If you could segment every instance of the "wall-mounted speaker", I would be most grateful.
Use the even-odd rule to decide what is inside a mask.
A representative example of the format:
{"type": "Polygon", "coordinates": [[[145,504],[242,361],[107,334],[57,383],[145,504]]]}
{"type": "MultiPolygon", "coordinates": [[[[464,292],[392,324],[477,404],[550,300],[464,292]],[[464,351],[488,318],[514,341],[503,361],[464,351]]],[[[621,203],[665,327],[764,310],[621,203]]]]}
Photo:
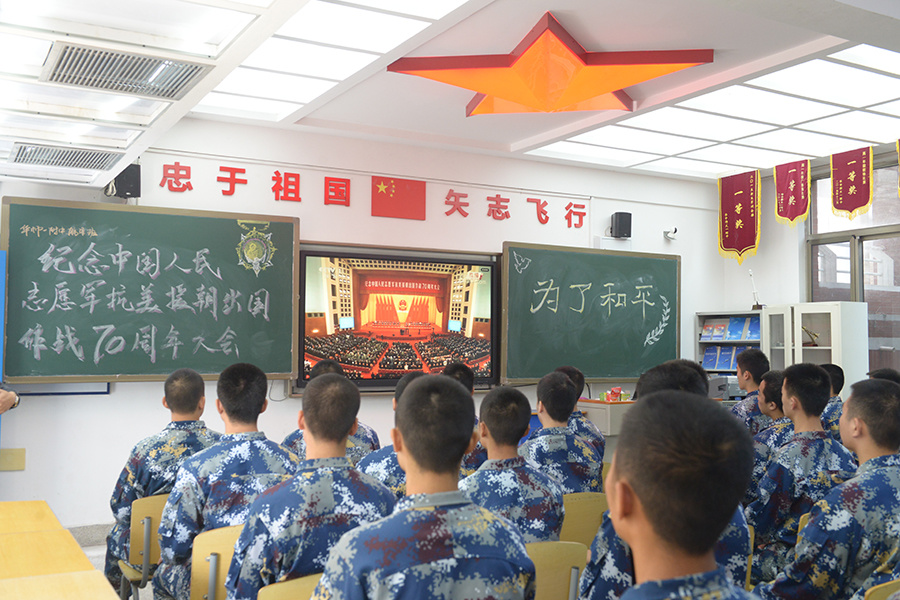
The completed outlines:
{"type": "Polygon", "coordinates": [[[632,217],[631,213],[623,212],[612,213],[611,219],[610,234],[612,238],[631,238],[631,233],[632,217]]]}
{"type": "Polygon", "coordinates": [[[139,164],[130,164],[115,178],[115,196],[122,198],[141,197],[141,170],[139,164]]]}

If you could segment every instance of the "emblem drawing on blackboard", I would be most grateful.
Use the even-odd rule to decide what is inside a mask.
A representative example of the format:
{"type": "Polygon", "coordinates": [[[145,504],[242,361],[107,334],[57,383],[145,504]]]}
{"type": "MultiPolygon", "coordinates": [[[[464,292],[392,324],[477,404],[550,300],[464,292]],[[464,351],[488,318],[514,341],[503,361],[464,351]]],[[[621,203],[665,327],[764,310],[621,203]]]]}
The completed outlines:
{"type": "Polygon", "coordinates": [[[238,220],[240,227],[247,230],[247,234],[241,234],[241,240],[236,249],[239,259],[238,264],[254,271],[256,276],[268,267],[272,266],[272,257],[277,250],[271,240],[272,233],[265,233],[269,223],[244,221],[238,220]],[[257,225],[261,226],[258,230],[257,225]]]}
{"type": "Polygon", "coordinates": [[[531,262],[531,259],[522,256],[517,253],[513,250],[512,252],[514,259],[515,263],[515,267],[518,273],[522,274],[526,268],[527,269],[531,262]]]}
{"type": "Polygon", "coordinates": [[[644,341],[644,346],[652,345],[659,341],[669,322],[670,310],[669,302],[665,296],[660,295],[662,303],[662,315],[658,326],[648,333],[644,341]]]}

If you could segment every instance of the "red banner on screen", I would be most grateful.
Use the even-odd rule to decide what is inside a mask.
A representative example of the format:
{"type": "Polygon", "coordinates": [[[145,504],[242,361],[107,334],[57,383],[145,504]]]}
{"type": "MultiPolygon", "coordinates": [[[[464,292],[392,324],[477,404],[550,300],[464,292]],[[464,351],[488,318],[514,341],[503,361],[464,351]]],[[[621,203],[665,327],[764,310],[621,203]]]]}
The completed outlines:
{"type": "Polygon", "coordinates": [[[720,204],[719,215],[719,251],[722,256],[734,258],[740,263],[747,257],[755,255],[760,235],[759,203],[760,193],[760,175],[759,170],[719,179],[720,204]]]}
{"type": "Polygon", "coordinates": [[[868,147],[855,150],[831,155],[832,199],[832,209],[834,214],[852,219],[868,211],[872,201],[873,194],[872,147],[868,147]]]}
{"type": "Polygon", "coordinates": [[[445,291],[445,282],[439,279],[424,277],[397,277],[377,275],[375,276],[365,276],[361,278],[359,292],[369,294],[396,294],[430,296],[443,296],[445,291]]]}
{"type": "Polygon", "coordinates": [[[412,180],[378,176],[372,176],[372,216],[376,216],[417,220],[426,220],[426,181],[412,180]]]}
{"type": "Polygon", "coordinates": [[[809,160],[804,160],[781,165],[775,167],[774,174],[776,193],[776,200],[775,215],[778,222],[784,224],[789,224],[792,228],[799,222],[806,220],[809,211],[810,195],[809,160]]]}

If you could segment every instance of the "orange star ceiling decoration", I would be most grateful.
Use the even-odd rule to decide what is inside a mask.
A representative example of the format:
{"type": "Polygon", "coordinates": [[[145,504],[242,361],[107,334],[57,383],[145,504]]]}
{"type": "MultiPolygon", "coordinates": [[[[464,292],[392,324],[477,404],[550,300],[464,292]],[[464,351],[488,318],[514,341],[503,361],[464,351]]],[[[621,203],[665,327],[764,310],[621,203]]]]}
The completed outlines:
{"type": "Polygon", "coordinates": [[[634,102],[623,89],[663,75],[713,61],[713,49],[609,52],[588,52],[565,30],[549,11],[510,54],[401,58],[388,66],[388,71],[415,75],[478,92],[467,107],[467,115],[502,113],[620,110],[632,111],[634,102]]]}

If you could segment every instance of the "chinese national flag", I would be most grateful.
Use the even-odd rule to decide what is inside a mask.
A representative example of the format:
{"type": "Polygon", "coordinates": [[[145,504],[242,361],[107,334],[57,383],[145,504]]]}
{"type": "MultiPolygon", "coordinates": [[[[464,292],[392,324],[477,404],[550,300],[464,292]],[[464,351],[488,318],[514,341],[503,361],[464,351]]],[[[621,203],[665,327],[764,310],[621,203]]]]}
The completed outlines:
{"type": "Polygon", "coordinates": [[[426,220],[426,188],[425,181],[412,180],[378,176],[372,176],[372,216],[422,220],[426,220]]]}
{"type": "Polygon", "coordinates": [[[810,191],[809,160],[804,160],[776,166],[774,170],[774,176],[776,192],[776,203],[775,214],[777,222],[789,224],[793,228],[797,222],[806,220],[809,210],[810,191]]]}
{"type": "Polygon", "coordinates": [[[721,256],[735,258],[741,264],[745,257],[755,256],[760,236],[759,204],[760,200],[760,171],[749,172],[719,179],[720,204],[719,217],[719,251],[721,256]]]}
{"type": "Polygon", "coordinates": [[[872,165],[872,147],[867,147],[856,150],[831,155],[832,195],[832,210],[834,214],[852,219],[856,216],[867,212],[871,204],[873,192],[872,179],[873,174],[872,165]]]}

